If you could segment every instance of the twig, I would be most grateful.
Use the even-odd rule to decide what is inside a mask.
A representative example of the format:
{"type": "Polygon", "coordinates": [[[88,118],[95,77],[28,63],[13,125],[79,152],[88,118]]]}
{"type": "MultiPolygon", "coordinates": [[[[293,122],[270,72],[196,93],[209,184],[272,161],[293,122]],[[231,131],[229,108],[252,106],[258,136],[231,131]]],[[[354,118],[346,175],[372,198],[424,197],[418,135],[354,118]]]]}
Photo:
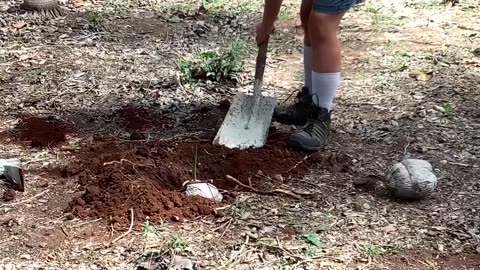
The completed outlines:
{"type": "Polygon", "coordinates": [[[48,189],[35,195],[25,200],[13,203],[5,204],[0,205],[0,207],[8,206],[12,206],[17,205],[31,201],[38,197],[42,196],[44,194],[49,191],[48,189]]]}
{"type": "Polygon", "coordinates": [[[225,234],[228,230],[229,229],[232,222],[232,218],[231,220],[230,218],[224,230],[218,239],[221,239],[225,234]]]}
{"type": "Polygon", "coordinates": [[[410,142],[408,142],[405,146],[404,148],[403,155],[406,155],[407,154],[407,150],[410,145],[410,142]]]}
{"type": "Polygon", "coordinates": [[[311,154],[307,155],[303,158],[303,159],[296,163],[293,167],[286,171],[286,173],[288,173],[294,170],[302,163],[308,159],[311,155],[311,154]]]}
{"type": "Polygon", "coordinates": [[[223,265],[219,268],[216,269],[230,269],[226,267],[228,266],[227,265],[233,266],[230,264],[234,263],[235,260],[246,254],[247,253],[243,253],[243,249],[244,251],[246,244],[247,246],[249,241],[249,237],[250,236],[246,235],[246,239],[244,244],[242,244],[242,245],[236,256],[234,256],[231,258],[223,265]]]}
{"type": "Polygon", "coordinates": [[[129,234],[132,230],[134,222],[134,215],[133,208],[130,209],[131,215],[131,221],[130,226],[127,232],[126,232],[115,239],[111,242],[112,244],[129,234]]]}
{"type": "Polygon", "coordinates": [[[122,159],[119,161],[115,161],[107,162],[103,163],[104,167],[106,165],[116,164],[120,164],[121,166],[123,162],[127,162],[134,166],[138,164],[136,164],[126,159],[122,159]]]}
{"type": "Polygon", "coordinates": [[[345,260],[341,258],[337,257],[329,256],[320,256],[308,258],[306,258],[298,256],[293,256],[300,260],[299,262],[292,266],[292,269],[297,269],[298,267],[299,266],[304,263],[319,260],[335,260],[341,263],[345,262],[345,260]]]}
{"type": "Polygon", "coordinates": [[[60,226],[61,230],[66,237],[67,237],[68,239],[69,235],[64,227],[65,226],[60,226]]]}
{"type": "Polygon", "coordinates": [[[103,218],[99,218],[94,220],[84,222],[77,224],[73,225],[69,227],[70,229],[78,227],[92,223],[96,222],[102,219],[103,218]]]}
{"type": "Polygon", "coordinates": [[[276,189],[268,191],[262,191],[258,190],[251,186],[247,185],[244,184],[235,178],[229,175],[226,175],[227,180],[228,180],[232,181],[245,188],[246,188],[255,193],[266,195],[273,195],[277,193],[281,193],[295,198],[301,200],[302,198],[301,196],[294,194],[291,192],[284,190],[280,189],[276,189]]]}
{"type": "Polygon", "coordinates": [[[241,182],[232,176],[228,175],[226,175],[227,180],[228,180],[232,181],[241,186],[250,190],[254,192],[259,193],[259,191],[253,187],[251,186],[246,185],[241,182]]]}

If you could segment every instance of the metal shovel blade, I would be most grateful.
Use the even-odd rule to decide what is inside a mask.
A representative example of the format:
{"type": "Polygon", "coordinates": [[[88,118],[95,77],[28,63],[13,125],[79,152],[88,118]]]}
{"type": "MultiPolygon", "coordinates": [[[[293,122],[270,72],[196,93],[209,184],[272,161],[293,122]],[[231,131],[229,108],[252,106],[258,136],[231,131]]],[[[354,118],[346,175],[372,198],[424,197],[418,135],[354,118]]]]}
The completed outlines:
{"type": "Polygon", "coordinates": [[[256,62],[254,94],[250,95],[240,93],[235,96],[228,112],[213,142],[215,144],[220,144],[230,148],[237,148],[241,149],[262,147],[266,141],[270,125],[277,99],[274,97],[263,96],[261,93],[261,87],[266,61],[268,42],[268,38],[259,48],[256,62]]]}
{"type": "Polygon", "coordinates": [[[230,148],[237,148],[241,149],[262,147],[266,141],[274,109],[277,102],[277,98],[273,97],[250,95],[241,93],[235,96],[228,112],[214,140],[214,144],[220,144],[230,148]]]}

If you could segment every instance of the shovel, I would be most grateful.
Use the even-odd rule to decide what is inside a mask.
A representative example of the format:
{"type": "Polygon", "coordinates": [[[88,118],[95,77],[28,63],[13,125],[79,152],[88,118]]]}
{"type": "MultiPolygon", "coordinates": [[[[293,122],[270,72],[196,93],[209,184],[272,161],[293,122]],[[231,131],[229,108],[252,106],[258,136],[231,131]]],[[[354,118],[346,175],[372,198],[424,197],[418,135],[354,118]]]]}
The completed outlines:
{"type": "Polygon", "coordinates": [[[24,186],[24,177],[23,170],[21,167],[21,163],[19,159],[13,158],[11,159],[0,159],[0,179],[5,179],[12,185],[15,190],[23,192],[25,191],[24,186]]]}
{"type": "Polygon", "coordinates": [[[277,102],[277,97],[272,97],[262,96],[261,89],[263,77],[266,61],[266,57],[268,45],[268,38],[259,48],[258,54],[256,60],[255,80],[254,89],[254,94],[250,95],[242,93],[236,95],[222,124],[214,139],[213,144],[218,144],[223,145],[229,148],[237,148],[241,149],[262,147],[266,141],[275,106],[277,102]]]}

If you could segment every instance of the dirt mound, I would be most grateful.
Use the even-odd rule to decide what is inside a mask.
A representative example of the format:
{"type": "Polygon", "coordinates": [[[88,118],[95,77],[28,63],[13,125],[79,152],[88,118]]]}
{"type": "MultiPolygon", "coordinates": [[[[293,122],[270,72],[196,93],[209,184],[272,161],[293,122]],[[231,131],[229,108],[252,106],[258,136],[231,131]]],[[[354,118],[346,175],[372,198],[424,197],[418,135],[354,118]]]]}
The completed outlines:
{"type": "Polygon", "coordinates": [[[150,128],[156,127],[160,127],[166,123],[166,117],[159,112],[155,112],[141,107],[130,106],[126,106],[115,112],[120,116],[122,124],[127,131],[132,132],[137,132],[146,130],[150,128]]]}
{"type": "Polygon", "coordinates": [[[287,180],[292,175],[303,176],[312,165],[331,159],[331,153],[322,153],[305,160],[305,154],[288,148],[285,143],[287,135],[281,134],[277,136],[272,136],[266,146],[260,149],[253,149],[241,151],[205,143],[177,142],[179,143],[153,142],[142,145],[123,143],[107,140],[84,143],[82,153],[77,157],[84,162],[68,165],[62,172],[63,178],[78,175],[78,184],[84,193],[69,204],[78,216],[105,217],[122,224],[129,223],[129,211],[133,207],[137,221],[143,221],[147,216],[153,219],[164,218],[168,219],[189,218],[199,215],[212,214],[213,208],[220,206],[215,202],[199,197],[187,197],[182,193],[183,183],[194,178],[193,170],[195,147],[197,160],[196,176],[198,180],[211,181],[216,187],[226,190],[238,189],[238,185],[225,179],[225,175],[229,174],[242,182],[259,190],[265,190],[279,184],[278,175],[287,180]]]}
{"type": "Polygon", "coordinates": [[[71,131],[70,127],[66,124],[57,120],[52,117],[44,118],[32,116],[22,117],[22,118],[19,124],[14,129],[13,133],[18,134],[19,138],[22,142],[26,143],[33,147],[51,147],[56,146],[66,141],[66,134],[71,131]]]}

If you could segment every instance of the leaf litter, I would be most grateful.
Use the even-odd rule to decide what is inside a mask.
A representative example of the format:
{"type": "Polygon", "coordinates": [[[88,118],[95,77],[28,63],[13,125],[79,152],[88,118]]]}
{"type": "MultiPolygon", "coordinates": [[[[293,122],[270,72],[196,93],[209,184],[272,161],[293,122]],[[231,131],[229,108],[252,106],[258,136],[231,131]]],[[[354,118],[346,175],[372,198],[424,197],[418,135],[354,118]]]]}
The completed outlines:
{"type": "MultiPolygon", "coordinates": [[[[70,252],[71,243],[61,241],[65,235],[57,225],[83,224],[75,217],[63,212],[86,188],[75,173],[66,178],[45,179],[45,166],[28,173],[30,194],[16,194],[15,202],[44,191],[47,183],[50,195],[2,212],[0,232],[11,237],[0,245],[5,265],[16,264],[17,268],[34,263],[46,268],[69,263],[79,269],[116,268],[121,258],[132,258],[147,241],[149,246],[163,248],[161,239],[178,230],[191,243],[189,252],[200,258],[205,268],[212,269],[233,259],[236,269],[294,267],[308,266],[325,269],[343,269],[360,265],[365,269],[419,267],[477,267],[478,231],[479,185],[474,181],[478,172],[479,141],[478,132],[478,66],[472,57],[478,38],[472,29],[479,23],[474,8],[466,1],[436,16],[435,9],[404,8],[404,13],[432,20],[426,28],[408,28],[405,20],[415,19],[408,16],[396,22],[400,31],[389,31],[383,16],[375,15],[374,25],[365,24],[375,9],[367,8],[351,13],[342,30],[346,53],[346,76],[336,102],[334,151],[348,156],[338,170],[325,165],[303,176],[283,176],[280,187],[312,193],[299,203],[290,197],[249,195],[243,202],[242,197],[232,196],[242,215],[223,231],[213,233],[218,217],[207,217],[160,232],[152,238],[138,239],[135,232],[118,241],[119,248],[97,245],[106,239],[112,240],[125,231],[108,226],[111,222],[109,215],[92,224],[94,232],[84,225],[66,230],[82,253],[70,252]],[[432,160],[441,184],[431,197],[420,202],[406,203],[390,199],[382,188],[381,179],[388,166],[408,156],[432,160]],[[315,231],[323,246],[320,256],[309,256],[301,232],[315,231]],[[363,59],[352,64],[349,53],[366,47],[383,55],[394,55],[392,62],[377,58],[363,59]],[[239,238],[246,224],[269,228],[260,237],[245,244],[245,238],[239,238]],[[401,251],[398,255],[391,256],[367,254],[365,246],[401,251]],[[28,239],[47,248],[39,255],[20,239],[28,239]],[[434,77],[425,73],[414,80],[408,76],[412,69],[433,71],[434,77]],[[275,256],[267,261],[255,260],[262,248],[275,256]],[[412,52],[413,40],[442,45],[424,45],[412,52]],[[351,28],[373,30],[361,36],[351,28]],[[408,58],[394,56],[396,50],[405,52],[408,58]],[[317,225],[328,226],[328,231],[316,231],[317,225]],[[31,226],[30,233],[21,231],[21,226],[31,226]],[[37,234],[51,242],[35,241],[37,234]],[[128,246],[129,241],[134,241],[139,249],[128,246]],[[228,257],[233,250],[239,257],[228,257]],[[453,33],[445,37],[444,28],[453,33]],[[28,262],[14,258],[31,258],[28,262]]],[[[52,121],[51,115],[75,127],[60,145],[68,147],[83,136],[109,134],[114,143],[131,150],[157,143],[154,139],[169,140],[208,140],[218,124],[217,108],[198,104],[218,103],[236,89],[204,80],[192,85],[179,84],[175,70],[176,51],[193,52],[196,48],[209,47],[216,37],[252,36],[241,24],[250,25],[252,18],[247,16],[213,15],[201,9],[165,14],[166,18],[179,17],[174,24],[153,15],[151,3],[139,8],[140,1],[125,1],[130,9],[126,13],[121,7],[101,9],[104,27],[92,32],[91,21],[73,15],[37,23],[4,11],[0,19],[0,79],[5,100],[0,115],[5,123],[19,118],[19,111],[52,121]],[[139,109],[130,124],[119,112],[128,105],[139,109]],[[129,139],[134,131],[142,135],[133,141],[129,139]],[[205,22],[205,27],[197,24],[198,17],[205,22]]],[[[33,154],[41,149],[54,165],[67,158],[66,164],[83,164],[73,157],[85,154],[85,148],[75,146],[65,154],[49,143],[33,148],[17,148],[15,136],[9,136],[4,149],[34,161],[33,154]]],[[[266,88],[285,87],[277,78],[292,78],[292,85],[302,85],[290,75],[299,71],[302,65],[279,61],[276,72],[266,72],[266,88]]],[[[141,176],[149,169],[124,162],[107,165],[123,172],[116,179],[140,180],[126,176],[141,176]]],[[[260,166],[249,175],[258,184],[271,184],[280,179],[260,166]]],[[[172,189],[180,189],[182,180],[190,178],[189,158],[185,158],[183,173],[172,189]]],[[[122,161],[123,154],[108,158],[85,166],[104,171],[102,162],[122,161]]],[[[252,74],[247,74],[236,87],[247,87],[252,74]]],[[[13,0],[0,3],[2,11],[14,5],[13,0]]],[[[301,58],[296,49],[301,49],[300,42],[288,57],[301,58]]],[[[87,183],[98,181],[91,175],[84,175],[87,183]]],[[[218,180],[226,171],[212,174],[218,180]]],[[[121,218],[130,218],[127,207],[121,218]]],[[[204,155],[213,154],[209,147],[204,155]]]]}

